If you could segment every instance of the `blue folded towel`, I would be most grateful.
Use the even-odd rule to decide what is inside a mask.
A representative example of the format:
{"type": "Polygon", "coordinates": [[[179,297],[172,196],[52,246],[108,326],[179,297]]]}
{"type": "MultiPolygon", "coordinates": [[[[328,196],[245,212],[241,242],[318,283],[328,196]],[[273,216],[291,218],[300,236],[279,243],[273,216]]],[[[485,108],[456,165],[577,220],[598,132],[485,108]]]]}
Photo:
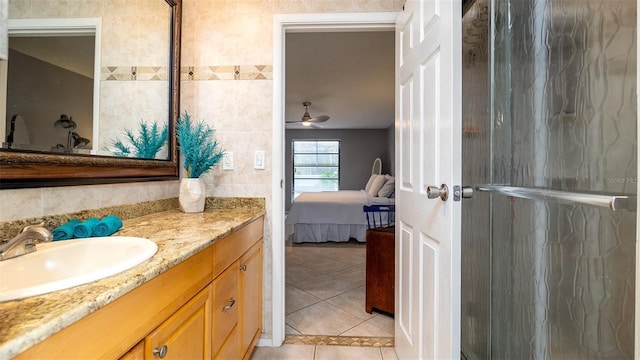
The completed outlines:
{"type": "Polygon", "coordinates": [[[53,235],[53,239],[54,241],[71,239],[73,236],[75,226],[81,222],[77,219],[73,219],[68,222],[64,224],[59,226],[52,231],[53,235]]]}
{"type": "Polygon", "coordinates": [[[85,238],[93,236],[93,232],[95,227],[100,220],[97,218],[90,218],[86,220],[75,225],[73,233],[73,236],[77,238],[85,238]]]}
{"type": "Polygon", "coordinates": [[[93,232],[93,236],[108,236],[114,233],[120,229],[123,224],[120,218],[114,215],[109,215],[104,218],[97,223],[95,227],[93,232]]]}

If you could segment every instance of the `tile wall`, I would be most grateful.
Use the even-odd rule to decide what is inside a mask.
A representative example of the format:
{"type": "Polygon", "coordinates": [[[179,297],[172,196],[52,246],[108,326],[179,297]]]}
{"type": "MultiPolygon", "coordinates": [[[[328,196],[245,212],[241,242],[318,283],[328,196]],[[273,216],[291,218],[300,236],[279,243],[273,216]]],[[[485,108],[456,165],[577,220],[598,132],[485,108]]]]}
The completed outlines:
{"type": "MultiPolygon", "coordinates": [[[[217,138],[224,148],[234,153],[234,170],[223,170],[219,167],[204,176],[208,196],[262,197],[266,199],[267,216],[266,223],[270,224],[271,190],[271,151],[273,86],[271,65],[273,61],[273,13],[367,12],[399,11],[404,0],[183,0],[183,17],[181,111],[188,111],[196,121],[202,119],[214,126],[217,138]],[[253,152],[262,149],[266,154],[266,170],[254,170],[252,166],[253,152]]],[[[0,221],[159,199],[177,196],[178,181],[15,190],[0,190],[0,221]]],[[[266,338],[271,336],[271,229],[268,224],[265,230],[264,265],[264,330],[266,338]]],[[[110,7],[127,10],[139,2],[108,0],[69,0],[62,13],[70,17],[82,17],[85,8],[110,7]]],[[[29,12],[55,2],[41,0],[23,1],[29,12]]],[[[130,24],[123,24],[120,40],[114,40],[110,46],[123,46],[130,24]]],[[[120,63],[115,66],[141,65],[120,63]]]]}
{"type": "MultiPolygon", "coordinates": [[[[367,12],[399,11],[404,0],[183,0],[183,32],[182,67],[193,67],[195,71],[193,80],[183,77],[181,92],[181,109],[188,112],[196,119],[203,119],[217,128],[217,135],[221,143],[234,154],[235,170],[226,171],[219,168],[204,177],[213,196],[234,196],[265,197],[267,212],[266,224],[270,224],[271,192],[271,159],[273,84],[270,64],[273,64],[273,14],[284,13],[367,12]],[[240,72],[232,80],[229,75],[223,80],[208,80],[196,70],[208,67],[232,67],[240,72]],[[264,150],[266,154],[266,170],[254,170],[252,166],[253,153],[257,150],[264,150]],[[261,67],[267,65],[260,78],[253,79],[242,75],[242,70],[261,67]]],[[[272,319],[271,314],[271,228],[265,229],[264,288],[264,327],[265,337],[270,337],[272,319]]]]}

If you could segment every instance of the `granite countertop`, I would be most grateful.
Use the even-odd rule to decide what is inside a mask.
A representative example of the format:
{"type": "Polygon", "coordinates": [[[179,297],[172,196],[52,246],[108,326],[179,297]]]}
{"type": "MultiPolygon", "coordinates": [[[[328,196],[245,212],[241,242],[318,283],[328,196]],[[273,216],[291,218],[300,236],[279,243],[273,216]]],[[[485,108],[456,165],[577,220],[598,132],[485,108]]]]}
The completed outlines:
{"type": "Polygon", "coordinates": [[[89,314],[101,308],[135,288],[162,273],[232,232],[265,214],[263,207],[246,207],[233,209],[208,209],[202,213],[183,213],[177,209],[164,211],[124,220],[122,229],[113,235],[145,237],[157,243],[158,249],[157,253],[147,261],[117,275],[87,284],[63,290],[19,300],[0,302],[0,359],[11,358],[89,314]]]}

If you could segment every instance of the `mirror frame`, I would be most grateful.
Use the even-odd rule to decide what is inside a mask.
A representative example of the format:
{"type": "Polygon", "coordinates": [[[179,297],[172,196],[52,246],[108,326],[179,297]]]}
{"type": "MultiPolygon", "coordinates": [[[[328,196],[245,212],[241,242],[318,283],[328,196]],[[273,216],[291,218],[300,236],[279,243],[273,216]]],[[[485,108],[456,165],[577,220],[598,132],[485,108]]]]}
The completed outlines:
{"type": "Polygon", "coordinates": [[[174,180],[179,178],[179,169],[178,152],[176,144],[176,125],[179,115],[180,81],[181,28],[182,16],[182,0],[165,0],[171,8],[171,36],[169,85],[170,89],[169,112],[168,160],[151,160],[79,154],[73,155],[68,155],[0,149],[0,189],[23,188],[72,185],[116,183],[140,181],[167,180],[174,180]]]}

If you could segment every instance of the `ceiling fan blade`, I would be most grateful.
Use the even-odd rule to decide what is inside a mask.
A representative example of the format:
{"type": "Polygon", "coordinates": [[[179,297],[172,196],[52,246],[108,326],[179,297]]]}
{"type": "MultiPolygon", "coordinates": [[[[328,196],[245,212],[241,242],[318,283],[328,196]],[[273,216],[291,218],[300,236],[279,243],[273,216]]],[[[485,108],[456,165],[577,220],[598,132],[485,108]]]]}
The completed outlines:
{"type": "Polygon", "coordinates": [[[324,126],[315,122],[310,122],[310,127],[316,129],[320,129],[324,128],[324,126]]]}
{"type": "Polygon", "coordinates": [[[303,121],[301,120],[288,120],[290,121],[285,121],[285,123],[298,123],[303,121]]]}
{"type": "Polygon", "coordinates": [[[309,121],[318,122],[324,122],[330,119],[330,117],[326,115],[320,115],[320,116],[313,118],[309,121]]]}

